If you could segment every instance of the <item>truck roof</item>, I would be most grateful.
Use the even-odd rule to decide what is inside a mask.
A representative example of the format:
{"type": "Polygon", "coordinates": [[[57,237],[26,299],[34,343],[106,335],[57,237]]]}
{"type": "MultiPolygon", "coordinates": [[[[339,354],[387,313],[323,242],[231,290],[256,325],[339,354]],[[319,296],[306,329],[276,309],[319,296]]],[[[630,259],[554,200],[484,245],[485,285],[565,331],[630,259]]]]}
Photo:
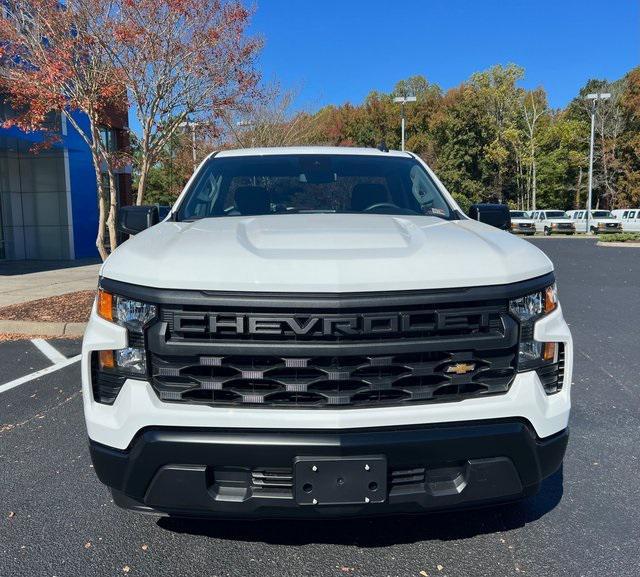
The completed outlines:
{"type": "Polygon", "coordinates": [[[411,158],[410,154],[402,151],[392,150],[385,152],[375,148],[340,147],[324,146],[297,146],[293,147],[250,148],[226,150],[219,151],[216,155],[217,158],[227,157],[256,156],[291,154],[302,155],[300,154],[319,155],[347,155],[388,156],[411,158]]]}

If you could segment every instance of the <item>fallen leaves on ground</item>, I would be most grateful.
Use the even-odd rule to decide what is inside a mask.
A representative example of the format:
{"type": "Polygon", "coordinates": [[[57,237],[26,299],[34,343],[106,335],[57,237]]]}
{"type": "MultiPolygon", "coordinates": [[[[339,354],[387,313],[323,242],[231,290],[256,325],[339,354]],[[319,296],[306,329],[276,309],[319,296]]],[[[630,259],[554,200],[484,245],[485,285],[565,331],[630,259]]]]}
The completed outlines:
{"type": "Polygon", "coordinates": [[[87,322],[95,296],[95,290],[86,290],[15,304],[0,308],[0,320],[7,320],[53,322],[87,322]]]}

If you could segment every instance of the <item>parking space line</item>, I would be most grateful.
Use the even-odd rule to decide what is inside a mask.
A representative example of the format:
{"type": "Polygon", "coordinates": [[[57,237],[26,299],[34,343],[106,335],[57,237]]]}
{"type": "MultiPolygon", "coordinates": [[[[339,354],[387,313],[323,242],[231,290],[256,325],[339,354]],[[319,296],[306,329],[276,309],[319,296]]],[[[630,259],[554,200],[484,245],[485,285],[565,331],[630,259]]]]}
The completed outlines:
{"type": "Polygon", "coordinates": [[[19,378],[13,380],[0,386],[0,394],[25,383],[56,371],[78,362],[81,358],[81,354],[70,358],[67,358],[63,361],[59,362],[44,369],[39,370],[19,378]]]}
{"type": "Polygon", "coordinates": [[[67,360],[67,357],[62,354],[49,343],[45,340],[41,338],[30,339],[31,341],[52,363],[56,364],[67,360]]]}

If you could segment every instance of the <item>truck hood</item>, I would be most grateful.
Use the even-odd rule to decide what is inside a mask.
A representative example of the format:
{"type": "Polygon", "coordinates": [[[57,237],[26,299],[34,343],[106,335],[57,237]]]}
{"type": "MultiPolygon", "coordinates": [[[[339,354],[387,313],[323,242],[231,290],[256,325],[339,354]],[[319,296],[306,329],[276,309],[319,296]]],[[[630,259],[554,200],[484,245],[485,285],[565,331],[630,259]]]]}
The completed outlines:
{"type": "Polygon", "coordinates": [[[227,217],[203,219],[195,222],[163,222],[126,241],[105,262],[101,271],[102,276],[115,280],[152,287],[220,291],[295,292],[357,292],[452,288],[511,283],[540,276],[554,270],[551,261],[535,246],[508,233],[472,220],[446,221],[435,217],[421,216],[414,217],[379,215],[296,214],[249,217],[227,217]]]}

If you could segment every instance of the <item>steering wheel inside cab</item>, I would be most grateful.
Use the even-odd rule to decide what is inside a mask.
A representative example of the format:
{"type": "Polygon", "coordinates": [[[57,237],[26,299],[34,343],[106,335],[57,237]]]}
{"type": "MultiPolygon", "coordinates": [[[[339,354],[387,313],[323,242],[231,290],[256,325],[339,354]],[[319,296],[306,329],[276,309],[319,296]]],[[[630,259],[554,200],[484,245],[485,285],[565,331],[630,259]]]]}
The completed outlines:
{"type": "Polygon", "coordinates": [[[392,203],[386,202],[382,202],[373,204],[366,208],[362,211],[363,213],[378,214],[412,215],[420,214],[415,211],[402,207],[400,207],[392,203]]]}

